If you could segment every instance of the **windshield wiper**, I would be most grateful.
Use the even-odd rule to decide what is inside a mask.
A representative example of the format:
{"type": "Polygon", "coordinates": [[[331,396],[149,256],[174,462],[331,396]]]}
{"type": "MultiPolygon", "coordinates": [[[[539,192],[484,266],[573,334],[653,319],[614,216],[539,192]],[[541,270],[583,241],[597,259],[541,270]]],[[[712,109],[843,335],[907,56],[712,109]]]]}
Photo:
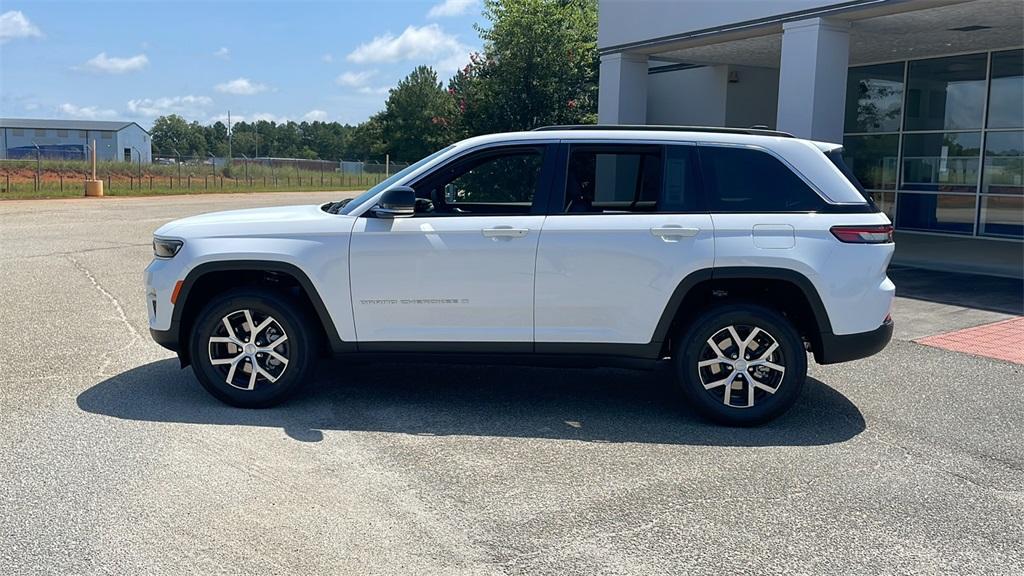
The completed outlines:
{"type": "Polygon", "coordinates": [[[347,198],[340,201],[333,202],[328,204],[324,209],[327,212],[333,214],[337,214],[340,210],[342,208],[351,202],[352,198],[347,198]]]}

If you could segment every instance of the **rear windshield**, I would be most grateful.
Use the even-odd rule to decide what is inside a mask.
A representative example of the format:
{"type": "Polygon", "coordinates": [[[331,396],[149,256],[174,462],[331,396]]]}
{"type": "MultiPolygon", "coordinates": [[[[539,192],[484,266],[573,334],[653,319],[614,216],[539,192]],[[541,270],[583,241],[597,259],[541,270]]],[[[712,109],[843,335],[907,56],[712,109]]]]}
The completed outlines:
{"type": "Polygon", "coordinates": [[[846,178],[860,193],[868,202],[874,205],[874,201],[870,194],[859,181],[856,177],[853,171],[846,163],[842,155],[843,148],[837,148],[825,153],[828,158],[843,174],[846,178]]]}

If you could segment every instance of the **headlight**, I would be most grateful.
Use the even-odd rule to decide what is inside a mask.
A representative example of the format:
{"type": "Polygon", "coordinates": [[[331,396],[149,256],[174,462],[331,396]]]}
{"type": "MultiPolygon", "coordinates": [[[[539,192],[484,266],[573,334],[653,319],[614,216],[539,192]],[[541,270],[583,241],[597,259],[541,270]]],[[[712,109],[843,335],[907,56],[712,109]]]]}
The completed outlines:
{"type": "Polygon", "coordinates": [[[154,256],[158,258],[173,258],[181,248],[184,243],[180,240],[153,238],[153,248],[154,256]]]}

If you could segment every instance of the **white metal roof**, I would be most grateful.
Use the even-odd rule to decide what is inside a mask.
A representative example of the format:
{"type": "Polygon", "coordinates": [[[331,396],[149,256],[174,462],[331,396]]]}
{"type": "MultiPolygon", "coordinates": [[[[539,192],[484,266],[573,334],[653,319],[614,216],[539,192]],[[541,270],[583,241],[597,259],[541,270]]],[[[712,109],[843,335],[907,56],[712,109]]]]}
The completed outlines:
{"type": "Polygon", "coordinates": [[[82,120],[52,119],[32,119],[0,118],[0,128],[41,129],[57,129],[97,131],[118,131],[134,124],[148,134],[149,132],[133,121],[104,121],[82,120]]]}

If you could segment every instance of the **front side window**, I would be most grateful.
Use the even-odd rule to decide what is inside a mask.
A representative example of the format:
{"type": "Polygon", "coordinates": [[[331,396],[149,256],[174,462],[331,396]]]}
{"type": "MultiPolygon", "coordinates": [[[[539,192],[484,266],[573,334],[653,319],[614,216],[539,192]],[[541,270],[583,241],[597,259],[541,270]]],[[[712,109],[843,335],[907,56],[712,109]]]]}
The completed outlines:
{"type": "Polygon", "coordinates": [[[418,199],[417,215],[479,215],[502,214],[529,214],[540,184],[540,178],[544,160],[545,146],[520,146],[496,150],[488,150],[454,162],[440,169],[415,185],[418,199]]]}
{"type": "Polygon", "coordinates": [[[773,156],[761,150],[722,146],[702,146],[699,151],[707,190],[709,207],[714,212],[802,212],[815,211],[824,207],[824,202],[806,183],[787,166],[773,156]]]}
{"type": "Polygon", "coordinates": [[[532,203],[536,191],[542,163],[542,156],[539,151],[533,150],[520,153],[506,154],[489,158],[464,170],[444,186],[444,199],[446,204],[510,203],[528,205],[532,203]]]}

